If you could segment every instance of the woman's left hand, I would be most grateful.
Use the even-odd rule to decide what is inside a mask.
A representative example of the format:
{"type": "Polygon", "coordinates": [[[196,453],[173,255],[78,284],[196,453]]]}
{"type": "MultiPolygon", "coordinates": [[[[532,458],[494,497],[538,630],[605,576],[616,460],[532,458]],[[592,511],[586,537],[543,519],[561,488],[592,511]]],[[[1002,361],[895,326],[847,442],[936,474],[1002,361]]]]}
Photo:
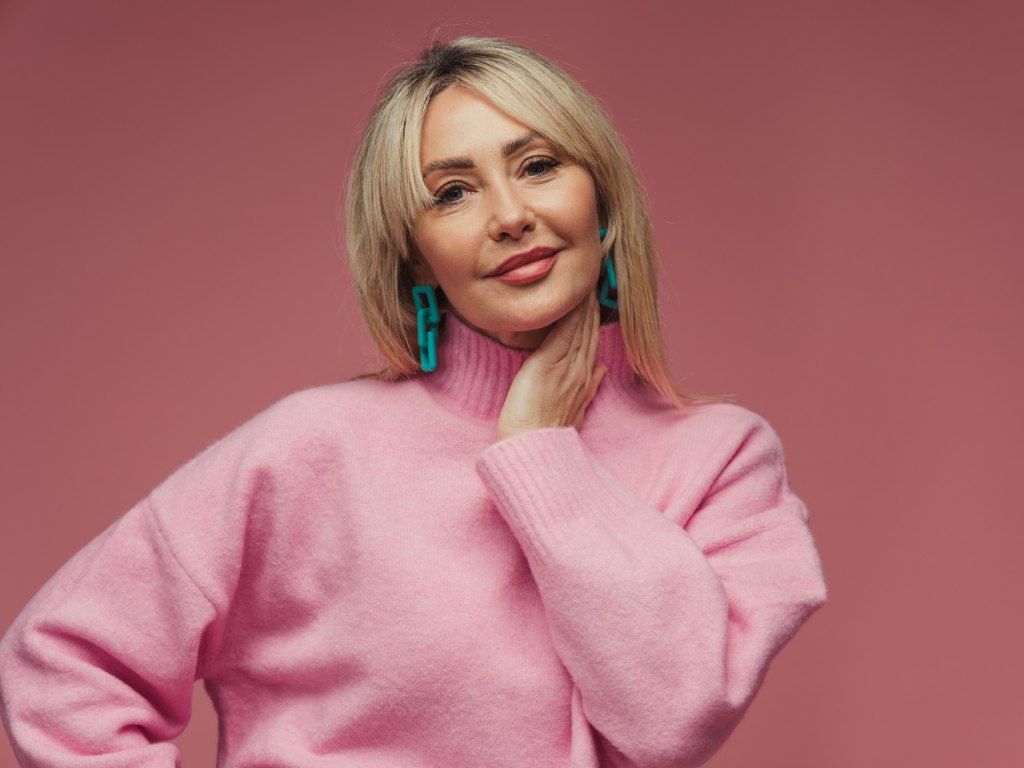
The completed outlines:
{"type": "Polygon", "coordinates": [[[553,427],[580,426],[587,408],[592,400],[607,369],[603,366],[595,366],[599,339],[600,315],[596,292],[591,292],[579,305],[554,324],[543,342],[524,362],[511,385],[498,419],[497,436],[498,441],[529,430],[553,427]]]}

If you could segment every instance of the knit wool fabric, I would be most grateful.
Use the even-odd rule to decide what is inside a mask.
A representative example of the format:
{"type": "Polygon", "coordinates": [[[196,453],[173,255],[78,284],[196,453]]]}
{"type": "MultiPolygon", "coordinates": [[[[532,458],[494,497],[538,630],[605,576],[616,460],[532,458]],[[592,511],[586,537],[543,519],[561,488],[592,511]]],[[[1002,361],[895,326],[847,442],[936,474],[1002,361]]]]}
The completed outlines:
{"type": "Polygon", "coordinates": [[[712,402],[682,413],[633,377],[617,323],[602,325],[598,361],[609,369],[580,427],[538,429],[496,442],[495,425],[510,383],[529,353],[508,348],[448,317],[437,372],[392,384],[365,378],[296,393],[268,409],[194,457],[67,563],[28,605],[0,642],[0,698],[4,720],[21,765],[51,768],[171,768],[181,759],[171,740],[188,722],[193,681],[202,677],[222,721],[218,765],[224,768],[314,768],[555,767],[680,768],[701,764],[723,743],[749,704],[773,657],[825,598],[825,585],[803,505],[789,487],[780,441],[766,420],[739,406],[712,402]]]}

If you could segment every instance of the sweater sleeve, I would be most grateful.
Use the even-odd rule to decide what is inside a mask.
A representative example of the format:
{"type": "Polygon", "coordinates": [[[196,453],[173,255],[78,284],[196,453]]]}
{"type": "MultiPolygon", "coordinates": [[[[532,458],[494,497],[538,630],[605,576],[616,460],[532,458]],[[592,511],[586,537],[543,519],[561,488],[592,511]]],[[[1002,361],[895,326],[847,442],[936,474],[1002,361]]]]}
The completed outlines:
{"type": "Polygon", "coordinates": [[[26,607],[0,642],[0,705],[19,763],[26,768],[73,768],[103,764],[104,768],[171,768],[179,763],[178,748],[166,741],[180,734],[189,719],[193,684],[204,630],[213,617],[213,607],[180,565],[162,533],[149,499],[140,503],[70,560],[26,607]]]}
{"type": "Polygon", "coordinates": [[[215,659],[242,556],[246,520],[260,473],[245,458],[261,423],[256,421],[219,440],[179,469],[71,559],[46,584],[21,612],[0,642],[0,710],[20,764],[26,768],[172,768],[180,763],[179,749],[168,741],[180,734],[189,721],[194,680],[204,676],[215,659]]]}
{"type": "Polygon", "coordinates": [[[681,482],[678,503],[692,506],[693,487],[706,487],[694,509],[672,509],[671,517],[641,500],[594,460],[574,427],[526,432],[491,445],[480,457],[477,471],[523,548],[542,597],[554,645],[573,680],[586,718],[599,740],[606,762],[618,768],[681,768],[702,764],[726,740],[752,699],[773,657],[826,597],[818,556],[808,528],[806,508],[789,488],[780,442],[768,423],[756,416],[725,439],[719,464],[681,482]]]}

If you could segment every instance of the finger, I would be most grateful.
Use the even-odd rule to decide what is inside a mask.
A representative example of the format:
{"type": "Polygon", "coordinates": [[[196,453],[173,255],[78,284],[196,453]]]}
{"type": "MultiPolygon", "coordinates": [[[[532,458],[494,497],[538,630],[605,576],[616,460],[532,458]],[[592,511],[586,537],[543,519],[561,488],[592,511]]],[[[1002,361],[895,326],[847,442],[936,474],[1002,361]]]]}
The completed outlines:
{"type": "Polygon", "coordinates": [[[581,390],[581,396],[578,403],[578,410],[576,415],[581,422],[586,412],[595,397],[601,382],[608,370],[604,365],[598,365],[590,369],[590,374],[587,379],[584,389],[581,390]]]}
{"type": "Polygon", "coordinates": [[[589,357],[589,350],[592,343],[592,337],[594,322],[594,308],[596,295],[594,292],[590,292],[578,305],[579,313],[579,322],[573,361],[579,364],[586,373],[588,378],[593,368],[593,362],[589,357]]]}
{"type": "Polygon", "coordinates": [[[578,397],[574,413],[571,421],[572,425],[578,428],[582,424],[590,399],[589,395],[590,387],[589,382],[586,389],[580,391],[578,397]]]}
{"type": "Polygon", "coordinates": [[[580,318],[580,306],[576,306],[554,324],[537,351],[548,363],[555,364],[565,361],[571,362],[575,358],[577,351],[578,330],[580,318]]]}
{"type": "Polygon", "coordinates": [[[567,422],[577,426],[581,423],[586,409],[590,401],[590,393],[592,386],[593,370],[583,372],[575,381],[570,383],[571,391],[572,404],[567,422]]]}
{"type": "Polygon", "coordinates": [[[594,294],[591,304],[590,315],[591,324],[589,331],[587,365],[589,370],[593,370],[595,366],[600,340],[600,307],[594,294]]]}
{"type": "Polygon", "coordinates": [[[577,316],[577,321],[575,325],[573,344],[573,363],[581,360],[585,355],[590,321],[589,304],[589,294],[575,309],[577,316]]]}
{"type": "Polygon", "coordinates": [[[601,382],[608,370],[603,364],[595,369],[585,396],[573,418],[572,425],[578,429],[581,425],[585,416],[587,409],[595,397],[601,382]]]}
{"type": "Polygon", "coordinates": [[[582,423],[583,419],[584,411],[580,411],[577,416],[570,424],[570,425],[578,430],[581,428],[582,423]]]}
{"type": "Polygon", "coordinates": [[[580,304],[581,314],[581,322],[578,334],[578,343],[572,363],[572,368],[568,373],[572,380],[576,381],[581,394],[585,394],[591,382],[596,356],[594,340],[594,334],[597,323],[595,316],[593,296],[589,294],[580,304]]]}
{"type": "Polygon", "coordinates": [[[603,365],[597,367],[593,380],[588,400],[588,405],[595,398],[600,385],[608,371],[608,368],[603,365]]]}

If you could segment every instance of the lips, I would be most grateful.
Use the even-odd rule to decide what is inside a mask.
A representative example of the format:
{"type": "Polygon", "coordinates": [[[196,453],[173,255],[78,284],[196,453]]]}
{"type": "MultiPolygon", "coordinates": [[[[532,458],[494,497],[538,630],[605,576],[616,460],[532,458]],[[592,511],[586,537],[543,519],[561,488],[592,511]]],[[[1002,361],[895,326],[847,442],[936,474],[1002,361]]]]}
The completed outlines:
{"type": "Polygon", "coordinates": [[[494,270],[485,276],[492,277],[498,276],[532,262],[548,258],[557,253],[559,249],[548,247],[536,247],[528,251],[514,255],[505,260],[494,270]]]}

